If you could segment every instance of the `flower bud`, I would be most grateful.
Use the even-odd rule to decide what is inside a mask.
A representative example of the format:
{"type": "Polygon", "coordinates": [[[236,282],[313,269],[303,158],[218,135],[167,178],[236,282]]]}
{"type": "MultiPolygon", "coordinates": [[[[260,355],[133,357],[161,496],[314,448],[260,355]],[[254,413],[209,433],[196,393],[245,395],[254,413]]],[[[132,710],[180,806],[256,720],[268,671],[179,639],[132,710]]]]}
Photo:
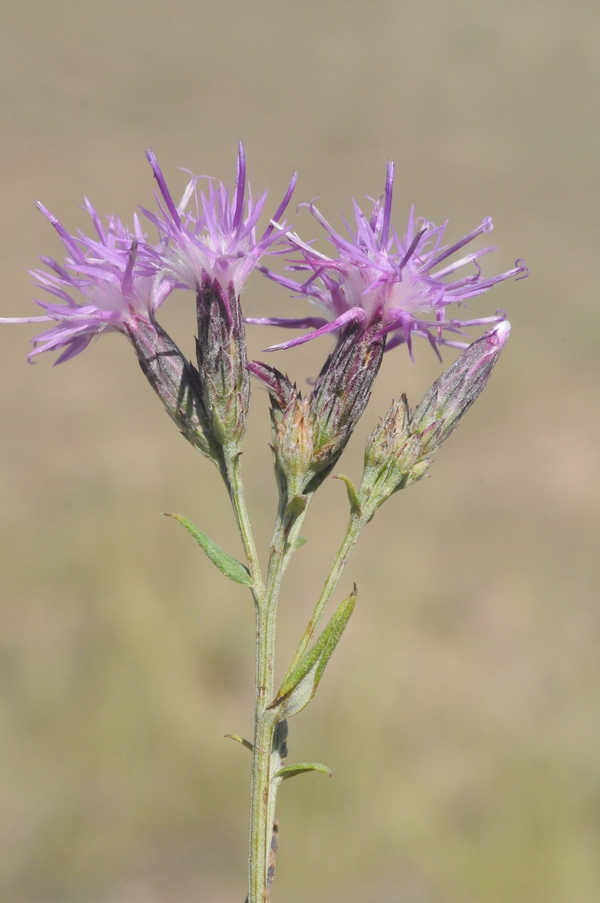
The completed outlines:
{"type": "Polygon", "coordinates": [[[380,367],[385,340],[377,336],[380,323],[365,331],[357,323],[346,330],[323,367],[314,389],[309,396],[303,397],[289,379],[274,368],[260,362],[251,362],[249,370],[266,385],[271,396],[271,413],[276,471],[281,490],[286,492],[289,499],[307,492],[314,492],[336,464],[369,400],[372,385],[380,367]]]}
{"type": "Polygon", "coordinates": [[[457,426],[459,421],[483,390],[496,363],[510,333],[510,324],[508,320],[504,320],[493,330],[487,333],[467,347],[450,368],[440,376],[426,394],[413,414],[411,424],[414,432],[421,432],[424,453],[429,454],[435,452],[457,426]]]}
{"type": "Polygon", "coordinates": [[[202,398],[199,373],[184,356],[168,334],[156,321],[135,315],[126,327],[127,333],[136,351],[141,368],[152,387],[161,400],[165,408],[184,436],[194,447],[221,467],[220,449],[214,440],[202,398]]]}
{"type": "Polygon", "coordinates": [[[378,425],[369,438],[365,452],[365,468],[358,494],[359,504],[372,515],[377,508],[395,492],[410,485],[423,477],[431,462],[431,456],[455,429],[464,414],[483,390],[510,332],[510,324],[505,320],[468,347],[448,370],[440,376],[428,391],[419,405],[411,414],[405,394],[400,403],[394,402],[384,420],[378,425]]]}
{"type": "Polygon", "coordinates": [[[280,490],[289,499],[302,494],[306,485],[307,475],[311,470],[314,453],[313,428],[310,404],[310,396],[303,398],[301,394],[288,378],[275,368],[261,362],[251,362],[247,368],[267,386],[271,400],[272,446],[275,458],[275,469],[280,490]]]}
{"type": "Polygon", "coordinates": [[[197,287],[197,319],[198,325],[197,358],[203,402],[216,440],[223,446],[238,446],[244,434],[250,398],[250,382],[248,373],[245,334],[239,299],[232,284],[229,285],[227,297],[219,282],[204,273],[202,285],[197,287]]]}

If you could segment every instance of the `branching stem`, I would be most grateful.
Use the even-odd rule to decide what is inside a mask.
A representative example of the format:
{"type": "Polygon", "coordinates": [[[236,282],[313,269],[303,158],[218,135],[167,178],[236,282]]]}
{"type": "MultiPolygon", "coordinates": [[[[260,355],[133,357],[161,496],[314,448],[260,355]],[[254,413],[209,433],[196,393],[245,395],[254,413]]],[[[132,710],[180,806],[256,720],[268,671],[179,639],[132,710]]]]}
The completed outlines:
{"type": "MultiPolygon", "coordinates": [[[[277,607],[282,578],[296,548],[302,524],[312,496],[304,497],[291,505],[283,494],[280,500],[270,550],[266,585],[263,581],[246,505],[240,466],[240,455],[237,451],[225,456],[225,471],[229,493],[253,581],[252,592],[255,604],[255,714],[250,811],[249,848],[249,884],[248,903],[269,903],[269,868],[277,787],[279,782],[274,776],[281,763],[278,752],[274,747],[274,735],[280,717],[279,708],[268,708],[275,695],[274,661],[277,607]]],[[[368,518],[353,512],[344,538],[290,669],[301,659],[308,647],[337,585],[349,556],[368,518]]]]}
{"type": "Polygon", "coordinates": [[[273,739],[279,716],[278,709],[267,708],[275,695],[274,676],[274,659],[277,603],[283,575],[295,548],[307,505],[296,511],[289,511],[285,499],[280,500],[270,551],[267,582],[266,587],[263,582],[246,506],[240,467],[240,455],[236,453],[225,457],[228,489],[253,580],[252,591],[255,603],[255,721],[251,789],[249,843],[249,884],[248,903],[268,903],[269,895],[268,872],[271,849],[277,783],[274,779],[274,769],[280,765],[277,751],[273,749],[273,739]]]}
{"type": "Polygon", "coordinates": [[[346,532],[307,627],[288,670],[288,674],[295,668],[306,652],[318,626],[326,610],[328,604],[337,586],[349,557],[368,519],[365,515],[352,512],[346,532]]]}

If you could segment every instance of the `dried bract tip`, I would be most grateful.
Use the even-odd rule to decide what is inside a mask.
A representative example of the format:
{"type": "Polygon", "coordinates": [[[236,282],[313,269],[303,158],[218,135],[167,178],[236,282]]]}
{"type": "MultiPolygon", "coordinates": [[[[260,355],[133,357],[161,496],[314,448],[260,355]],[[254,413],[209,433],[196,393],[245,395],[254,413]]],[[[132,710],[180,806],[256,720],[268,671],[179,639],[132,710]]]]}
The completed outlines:
{"type": "Polygon", "coordinates": [[[292,385],[287,376],[283,374],[275,368],[262,362],[256,361],[252,361],[247,365],[249,371],[265,385],[269,392],[276,407],[283,411],[299,393],[295,385],[292,385]]]}

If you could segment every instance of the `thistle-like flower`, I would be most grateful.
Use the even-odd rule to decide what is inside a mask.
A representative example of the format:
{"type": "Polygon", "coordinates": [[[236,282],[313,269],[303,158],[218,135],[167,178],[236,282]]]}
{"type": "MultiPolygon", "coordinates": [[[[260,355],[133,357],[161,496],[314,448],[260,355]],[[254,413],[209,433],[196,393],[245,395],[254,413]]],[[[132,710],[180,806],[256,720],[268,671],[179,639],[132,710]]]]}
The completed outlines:
{"type": "Polygon", "coordinates": [[[462,239],[451,245],[442,244],[446,225],[436,226],[424,219],[416,218],[412,207],[405,235],[401,239],[391,224],[394,164],[388,164],[384,197],[374,203],[369,219],[353,200],[356,225],[354,229],[344,221],[348,232],[347,238],[337,233],[312,203],[307,205],[335,248],[338,256],[330,258],[303,241],[297,234],[287,231],[284,236],[289,250],[299,253],[300,257],[289,261],[288,270],[309,274],[301,284],[261,266],[262,272],[282,285],[311,300],[322,315],[291,319],[286,318],[250,319],[246,322],[295,328],[312,328],[311,332],[272,347],[267,350],[289,348],[330,332],[338,332],[350,323],[357,322],[366,327],[379,318],[381,322],[380,335],[388,335],[387,350],[405,343],[412,358],[412,340],[415,335],[426,338],[439,355],[438,345],[447,345],[463,348],[469,343],[459,339],[467,327],[498,324],[506,317],[500,310],[494,316],[460,320],[448,318],[446,308],[452,304],[464,305],[466,300],[511,277],[527,276],[527,269],[520,259],[513,268],[493,277],[483,278],[478,260],[495,248],[489,247],[473,251],[452,262],[448,259],[482,234],[492,230],[490,217],[462,239]],[[470,264],[475,272],[450,280],[453,276],[470,264]]]}
{"type": "Polygon", "coordinates": [[[33,272],[37,285],[59,299],[59,303],[36,299],[36,303],[45,311],[45,315],[16,318],[0,318],[0,323],[25,323],[40,322],[54,325],[33,339],[34,348],[28,359],[42,352],[64,349],[55,363],[62,363],[83,351],[94,337],[109,332],[120,332],[126,335],[133,345],[143,372],[184,436],[200,451],[221,466],[220,453],[211,433],[200,392],[198,373],[186,359],[170,337],[155,320],[156,311],[176,285],[173,280],[156,278],[155,271],[159,249],[148,244],[135,215],[133,234],[116,218],[109,216],[106,227],[87,198],[85,205],[96,231],[96,237],[90,237],[79,231],[76,236],[69,234],[62,224],[39,203],[39,208],[48,218],[63,240],[68,255],[62,264],[49,257],[41,258],[51,272],[37,270],[33,272]]]}
{"type": "Polygon", "coordinates": [[[166,241],[160,258],[159,271],[163,277],[195,291],[202,285],[206,276],[220,284],[226,297],[231,285],[237,298],[245,281],[260,259],[281,236],[274,223],[279,221],[290,201],[297,179],[295,174],[272,220],[260,238],[256,238],[256,224],[265,206],[267,191],[254,203],[249,187],[244,217],[244,201],[246,190],[246,166],[243,145],[239,144],[236,183],[232,193],[229,185],[209,179],[206,193],[197,189],[200,176],[192,176],[178,206],[174,201],[152,150],[146,152],[160,191],[156,196],[160,213],[143,212],[158,229],[159,233],[166,241]],[[191,202],[192,212],[186,210],[191,202]]]}
{"type": "Polygon", "coordinates": [[[97,235],[91,238],[80,231],[73,236],[41,203],[36,204],[60,235],[68,255],[62,264],[49,257],[40,258],[50,271],[32,270],[37,286],[59,299],[58,303],[35,298],[35,303],[45,311],[43,315],[14,318],[0,318],[0,323],[43,323],[54,325],[33,339],[34,350],[29,353],[29,360],[41,352],[64,349],[55,363],[62,363],[83,351],[94,337],[109,332],[119,331],[131,337],[138,319],[153,320],[155,313],[174,287],[173,281],[165,280],[159,284],[153,276],[155,250],[147,244],[138,219],[134,215],[134,232],[129,231],[118,218],[109,216],[106,227],[89,201],[84,201],[97,235]],[[80,295],[81,301],[73,298],[73,291],[80,295]]]}
{"type": "MultiPolygon", "coordinates": [[[[157,277],[194,290],[196,294],[198,330],[197,359],[203,400],[216,440],[233,455],[244,433],[250,397],[249,375],[247,369],[246,345],[239,295],[244,282],[261,257],[280,237],[272,222],[260,238],[256,238],[256,224],[266,202],[266,191],[255,204],[250,193],[244,217],[244,201],[246,189],[246,169],[244,151],[240,143],[235,188],[231,194],[229,186],[209,180],[207,193],[197,191],[198,177],[193,176],[187,186],[180,204],[176,207],[154,154],[150,151],[146,152],[160,190],[157,198],[160,214],[144,213],[156,226],[164,242],[157,269],[157,277]],[[193,211],[186,211],[191,201],[193,211]]],[[[278,220],[288,205],[296,180],[295,175],[273,219],[278,220]]]]}

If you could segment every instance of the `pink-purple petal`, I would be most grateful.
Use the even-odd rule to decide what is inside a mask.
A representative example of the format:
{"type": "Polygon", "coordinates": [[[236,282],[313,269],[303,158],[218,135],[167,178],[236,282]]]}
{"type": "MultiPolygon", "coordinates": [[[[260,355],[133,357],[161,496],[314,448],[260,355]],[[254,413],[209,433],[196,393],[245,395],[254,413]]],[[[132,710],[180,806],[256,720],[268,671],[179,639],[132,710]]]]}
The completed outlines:
{"type": "Polygon", "coordinates": [[[304,328],[319,328],[330,323],[326,319],[318,317],[306,317],[297,319],[273,318],[245,318],[245,322],[254,325],[280,326],[284,328],[291,328],[295,329],[304,328]]]}
{"type": "MultiPolygon", "coordinates": [[[[200,177],[192,176],[184,193],[182,203],[176,208],[153,152],[147,152],[162,199],[157,196],[159,214],[142,211],[166,239],[164,247],[158,250],[155,271],[162,278],[167,278],[194,290],[203,280],[205,275],[221,284],[226,292],[231,284],[238,295],[244,282],[263,254],[270,252],[271,246],[280,239],[279,230],[286,227],[279,224],[277,233],[272,220],[260,239],[256,235],[256,226],[266,204],[267,191],[254,201],[246,179],[246,164],[243,146],[239,144],[236,183],[233,191],[223,183],[209,179],[207,189],[201,192],[196,185],[200,177]],[[194,212],[189,212],[187,208],[191,201],[194,212]],[[247,187],[249,196],[245,201],[247,187]]],[[[295,182],[294,178],[276,212],[277,219],[282,215],[289,202],[295,182]]]]}
{"type": "MultiPolygon", "coordinates": [[[[349,237],[339,235],[312,202],[306,205],[334,247],[336,256],[328,258],[297,235],[288,231],[285,235],[290,256],[286,268],[305,277],[301,283],[261,267],[261,272],[287,289],[312,301],[329,317],[329,326],[322,326],[307,335],[274,347],[291,347],[340,328],[346,314],[362,310],[365,326],[379,316],[384,324],[378,335],[388,334],[387,350],[401,344],[406,344],[412,357],[412,336],[424,337],[437,350],[441,344],[460,345],[451,338],[452,334],[463,333],[465,327],[499,322],[499,316],[467,320],[449,319],[444,313],[450,304],[462,306],[469,299],[510,278],[523,278],[528,272],[520,259],[512,269],[491,277],[483,277],[479,260],[493,250],[491,246],[473,251],[435,271],[438,266],[481,235],[492,230],[492,221],[488,216],[473,230],[461,239],[449,245],[443,243],[447,222],[440,226],[415,217],[414,206],[410,210],[405,234],[401,239],[391,223],[394,170],[393,163],[388,163],[383,198],[375,202],[369,219],[353,200],[355,228],[342,218],[349,237]],[[473,271],[451,280],[467,266],[473,271]]],[[[288,325],[283,318],[272,318],[282,326],[288,325]]],[[[293,318],[288,322],[299,325],[299,318],[293,318]]]]}
{"type": "Polygon", "coordinates": [[[366,321],[366,315],[362,308],[353,308],[344,313],[333,321],[328,323],[312,332],[283,343],[265,348],[265,352],[287,349],[307,342],[313,339],[340,329],[352,322],[360,321],[363,325],[366,321]]]}

